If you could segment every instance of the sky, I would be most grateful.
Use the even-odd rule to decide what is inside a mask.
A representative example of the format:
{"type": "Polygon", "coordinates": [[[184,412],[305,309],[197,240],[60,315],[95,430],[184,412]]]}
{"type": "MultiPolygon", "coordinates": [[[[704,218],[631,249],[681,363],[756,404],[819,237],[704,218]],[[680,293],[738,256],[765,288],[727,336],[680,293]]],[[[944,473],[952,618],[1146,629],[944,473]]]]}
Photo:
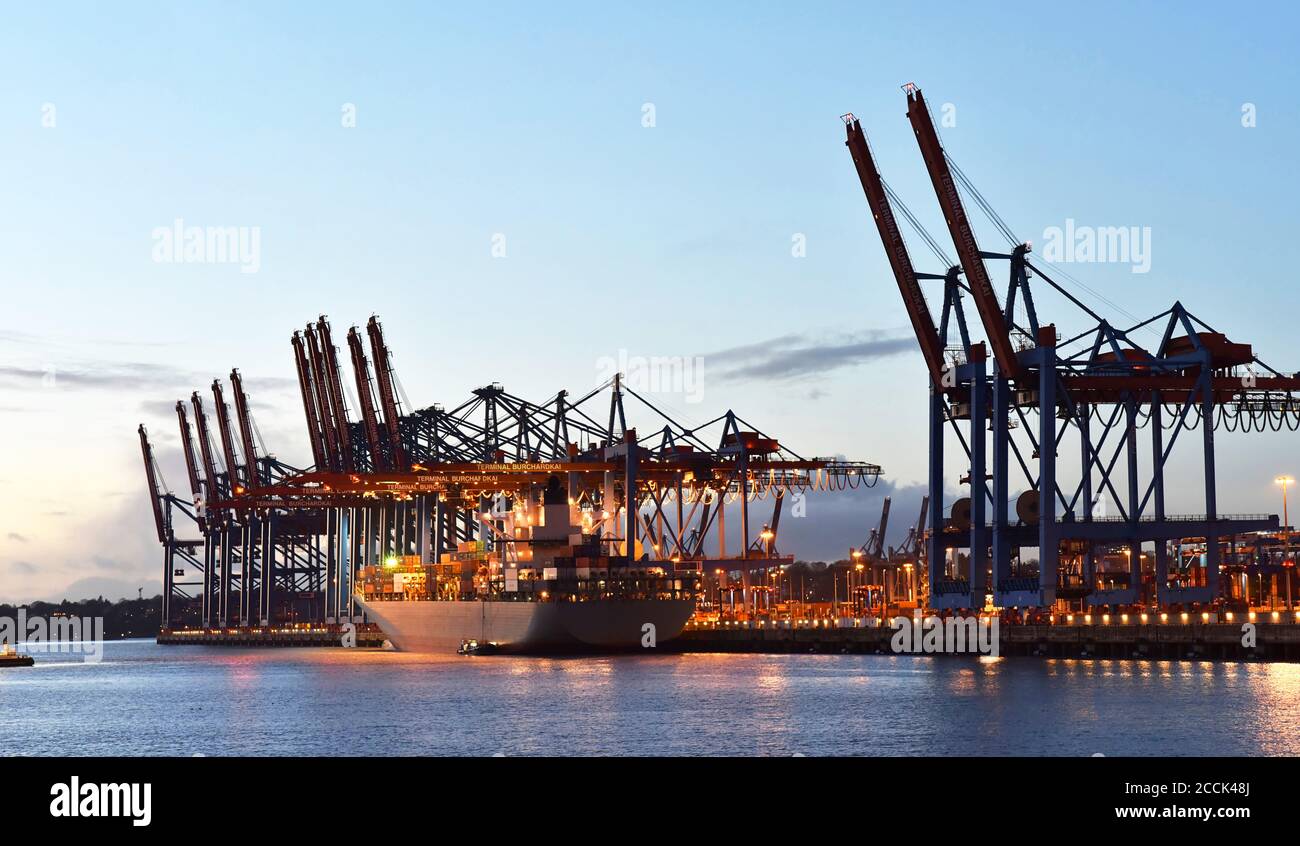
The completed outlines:
{"type": "MultiPolygon", "coordinates": [[[[923,87],[949,153],[1020,238],[1043,244],[1053,226],[1137,227],[1149,252],[1147,273],[1121,261],[1062,265],[1092,291],[1079,296],[1118,323],[1164,311],[1175,300],[1282,371],[1300,370],[1289,267],[1300,121],[1293,7],[1196,3],[1000,4],[996,10],[964,3],[658,4],[654,10],[605,4],[338,4],[47,4],[9,7],[0,37],[0,279],[0,600],[136,594],[158,589],[162,555],[153,536],[135,426],[147,425],[169,486],[184,493],[172,404],[239,366],[264,440],[286,462],[309,463],[288,336],[321,313],[342,330],[380,315],[403,387],[416,405],[455,405],[490,381],[535,400],[595,386],[604,359],[639,355],[701,357],[700,390],[655,396],[690,424],[731,408],[800,453],[876,461],[886,473],[877,489],[782,524],[801,558],[837,557],[864,540],[884,494],[895,495],[895,542],[918,505],[925,471],[926,374],[845,147],[841,113],[862,119],[886,180],[951,252],[905,113],[903,82],[923,87]],[[179,219],[184,227],[240,227],[250,248],[243,261],[172,261],[161,238],[179,219]]],[[[1219,496],[1221,512],[1279,512],[1277,473],[1300,474],[1295,435],[1220,437],[1219,496]]],[[[1063,300],[1043,295],[1038,312],[1068,335],[1085,324],[1063,300]]],[[[1200,512],[1193,483],[1172,485],[1170,511],[1200,512]]],[[[1003,246],[991,225],[974,218],[985,249],[1003,246]]],[[[934,262],[910,234],[919,269],[934,262]]]]}

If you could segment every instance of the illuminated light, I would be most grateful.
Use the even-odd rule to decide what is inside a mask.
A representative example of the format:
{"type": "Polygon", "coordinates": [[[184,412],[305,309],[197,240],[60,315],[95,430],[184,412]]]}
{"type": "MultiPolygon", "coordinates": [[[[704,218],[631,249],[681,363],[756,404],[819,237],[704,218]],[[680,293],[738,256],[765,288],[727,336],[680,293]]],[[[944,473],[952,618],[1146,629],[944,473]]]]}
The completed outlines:
{"type": "Polygon", "coordinates": [[[1256,612],[1250,611],[1248,614],[1248,618],[1250,622],[1255,622],[1257,617],[1256,612]]]}
{"type": "Polygon", "coordinates": [[[1110,616],[1107,612],[1107,614],[1103,614],[1102,619],[1103,624],[1109,625],[1110,621],[1110,616]]]}
{"type": "Polygon", "coordinates": [[[1277,622],[1280,618],[1279,612],[1275,611],[1271,613],[1271,618],[1273,622],[1277,622]]]}
{"type": "Polygon", "coordinates": [[[1091,625],[1092,621],[1092,614],[1085,614],[1084,618],[1085,624],[1091,625]]]}
{"type": "Polygon", "coordinates": [[[1161,613],[1160,618],[1162,623],[1163,623],[1167,622],[1168,618],[1168,614],[1166,613],[1161,613]]]}
{"type": "Polygon", "coordinates": [[[1140,618],[1142,624],[1147,624],[1149,618],[1147,613],[1141,613],[1140,618]]]}
{"type": "Polygon", "coordinates": [[[394,555],[390,555],[385,558],[385,566],[389,568],[393,568],[397,567],[399,563],[399,559],[394,555]]]}
{"type": "Polygon", "coordinates": [[[1073,614],[1069,614],[1068,616],[1067,614],[1067,623],[1069,624],[1073,624],[1074,620],[1074,616],[1073,614]]]}
{"type": "Polygon", "coordinates": [[[1226,612],[1225,615],[1226,621],[1230,623],[1233,622],[1234,617],[1233,612],[1226,612]]]}
{"type": "Polygon", "coordinates": [[[1129,621],[1127,613],[1123,613],[1121,616],[1121,623],[1127,625],[1129,621]]]}
{"type": "Polygon", "coordinates": [[[1189,612],[1181,612],[1181,620],[1184,624],[1189,621],[1189,612]]]}
{"type": "Polygon", "coordinates": [[[1203,623],[1209,623],[1209,612],[1203,612],[1201,616],[1203,623]]]}

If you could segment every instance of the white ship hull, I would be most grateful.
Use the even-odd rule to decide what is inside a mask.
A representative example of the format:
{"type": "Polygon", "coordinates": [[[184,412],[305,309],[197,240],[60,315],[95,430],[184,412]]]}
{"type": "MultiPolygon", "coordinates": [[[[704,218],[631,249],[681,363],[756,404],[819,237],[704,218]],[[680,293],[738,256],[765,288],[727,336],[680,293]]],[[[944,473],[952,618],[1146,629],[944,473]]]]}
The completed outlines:
{"type": "Polygon", "coordinates": [[[692,599],[676,600],[610,600],[577,602],[449,601],[360,601],[368,616],[381,627],[395,648],[407,652],[453,652],[466,640],[497,644],[506,652],[554,652],[648,648],[651,631],[656,645],[678,636],[696,606],[692,599]]]}

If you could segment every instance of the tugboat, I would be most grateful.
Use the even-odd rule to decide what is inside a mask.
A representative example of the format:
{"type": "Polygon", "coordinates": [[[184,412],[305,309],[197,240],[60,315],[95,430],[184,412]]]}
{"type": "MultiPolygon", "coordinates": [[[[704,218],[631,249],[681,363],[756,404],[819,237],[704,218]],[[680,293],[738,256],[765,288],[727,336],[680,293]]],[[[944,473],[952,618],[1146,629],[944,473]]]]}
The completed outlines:
{"type": "Polygon", "coordinates": [[[29,655],[19,654],[13,645],[6,644],[0,647],[0,668],[5,667],[9,667],[30,666],[34,665],[34,659],[29,655]]]}
{"type": "Polygon", "coordinates": [[[463,655],[492,655],[499,654],[500,650],[500,646],[494,642],[480,642],[475,639],[467,639],[462,642],[456,653],[463,655]]]}

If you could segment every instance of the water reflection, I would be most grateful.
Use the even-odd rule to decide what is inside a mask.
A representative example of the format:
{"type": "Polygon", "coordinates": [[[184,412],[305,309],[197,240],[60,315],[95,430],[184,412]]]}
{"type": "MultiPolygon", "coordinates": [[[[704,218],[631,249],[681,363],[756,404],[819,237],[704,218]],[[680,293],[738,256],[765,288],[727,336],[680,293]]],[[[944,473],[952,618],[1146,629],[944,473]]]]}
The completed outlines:
{"type": "Polygon", "coordinates": [[[0,673],[0,752],[8,754],[477,754],[766,754],[1029,755],[1300,754],[1300,742],[1286,728],[1300,717],[1300,666],[1286,664],[1007,658],[986,660],[945,657],[824,655],[673,655],[561,658],[423,656],[368,650],[232,650],[110,642],[104,663],[47,662],[28,672],[0,673]]]}

